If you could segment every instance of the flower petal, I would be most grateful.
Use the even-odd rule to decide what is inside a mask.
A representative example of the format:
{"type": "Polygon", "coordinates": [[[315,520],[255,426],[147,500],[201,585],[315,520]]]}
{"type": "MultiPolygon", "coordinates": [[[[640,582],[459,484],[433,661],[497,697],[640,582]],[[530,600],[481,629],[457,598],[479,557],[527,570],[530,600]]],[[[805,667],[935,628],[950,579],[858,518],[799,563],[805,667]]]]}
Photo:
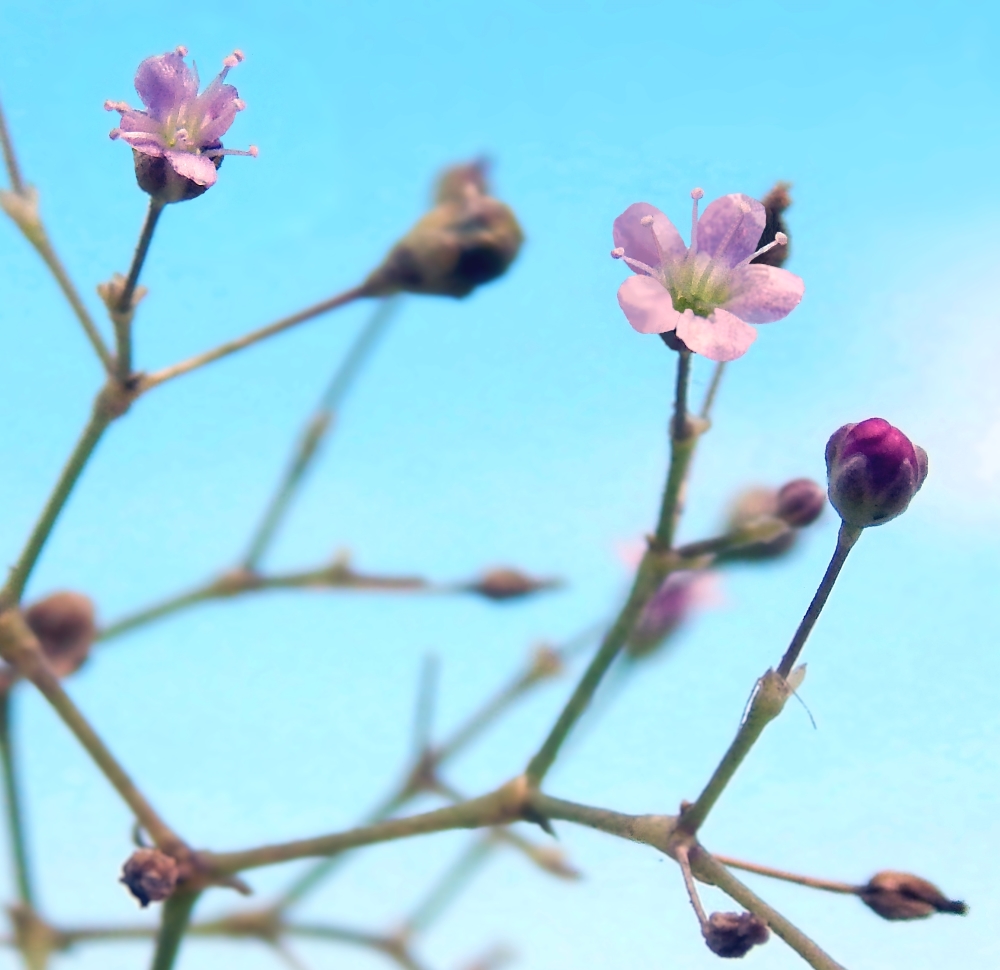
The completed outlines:
{"type": "Polygon", "coordinates": [[[220,139],[228,131],[238,111],[237,105],[239,101],[237,89],[232,85],[221,83],[217,77],[197,99],[190,109],[191,115],[201,119],[197,134],[198,147],[204,147],[220,139]]]}
{"type": "Polygon", "coordinates": [[[145,133],[149,135],[158,135],[163,127],[145,112],[131,109],[123,113],[118,128],[124,133],[145,133]]]}
{"type": "Polygon", "coordinates": [[[804,291],[804,282],[800,277],[783,269],[762,264],[751,264],[738,271],[734,281],[734,295],[724,304],[725,309],[749,323],[768,323],[781,319],[790,313],[801,301],[804,291]]]}
{"type": "Polygon", "coordinates": [[[615,247],[624,248],[626,256],[656,268],[666,263],[676,262],[685,256],[687,249],[678,231],[664,214],[649,203],[641,202],[632,205],[615,220],[613,231],[615,247]],[[643,226],[640,220],[649,215],[653,221],[650,226],[643,226]]]}
{"type": "Polygon", "coordinates": [[[216,168],[211,159],[205,156],[183,151],[169,151],[165,154],[171,166],[177,174],[194,182],[199,185],[209,187],[213,185],[217,178],[216,168]]]}
{"type": "Polygon", "coordinates": [[[138,67],[134,81],[136,90],[154,118],[163,121],[172,110],[197,97],[198,81],[197,73],[188,67],[180,53],[176,51],[144,59],[138,67]]]}
{"type": "Polygon", "coordinates": [[[668,332],[675,328],[682,315],[674,310],[671,295],[657,280],[648,276],[638,275],[626,279],[618,291],[618,302],[634,330],[642,333],[651,334],[668,332]]]}
{"type": "Polygon", "coordinates": [[[694,315],[690,310],[685,311],[676,328],[676,334],[693,352],[719,362],[732,360],[742,356],[756,339],[756,330],[731,313],[719,308],[714,311],[709,318],[694,315]]]}
{"type": "Polygon", "coordinates": [[[703,212],[697,227],[697,250],[705,253],[732,268],[756,251],[766,220],[766,211],[761,203],[743,194],[734,193],[714,200],[703,212]]]}

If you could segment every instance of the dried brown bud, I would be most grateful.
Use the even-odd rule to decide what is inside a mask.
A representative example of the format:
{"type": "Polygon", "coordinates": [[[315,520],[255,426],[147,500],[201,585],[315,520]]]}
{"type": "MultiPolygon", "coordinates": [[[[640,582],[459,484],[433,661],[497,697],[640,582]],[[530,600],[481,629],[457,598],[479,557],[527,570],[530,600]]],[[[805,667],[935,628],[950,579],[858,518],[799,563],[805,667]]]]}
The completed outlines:
{"type": "Polygon", "coordinates": [[[530,675],[536,679],[544,679],[560,675],[565,668],[563,658],[557,650],[550,646],[543,644],[534,649],[531,660],[530,675]]]}
{"type": "Polygon", "coordinates": [[[553,580],[535,578],[511,568],[500,567],[485,572],[478,581],[469,586],[469,590],[494,601],[501,601],[528,596],[556,585],[553,580]]]}
{"type": "Polygon", "coordinates": [[[800,478],[786,483],[778,492],[776,498],[776,515],[790,526],[796,529],[806,527],[818,519],[826,505],[826,490],[818,483],[810,479],[800,478]]]}
{"type": "Polygon", "coordinates": [[[123,866],[121,879],[143,908],[151,902],[161,901],[169,897],[176,887],[179,875],[178,863],[170,856],[157,849],[142,848],[135,851],[123,866]]]}
{"type": "MultiPolygon", "coordinates": [[[[791,206],[792,202],[788,192],[792,184],[779,181],[762,201],[766,215],[765,227],[758,243],[758,249],[774,241],[778,231],[791,238],[783,218],[784,211],[791,206]]],[[[751,263],[759,263],[777,267],[781,267],[787,259],[790,251],[790,240],[776,246],[752,260],[751,263]]]]}
{"type": "Polygon", "coordinates": [[[950,900],[933,884],[912,874],[892,871],[884,871],[876,874],[859,891],[859,896],[870,909],[886,920],[908,920],[925,918],[936,913],[952,913],[965,916],[968,907],[961,901],[950,900]]]}
{"type": "Polygon", "coordinates": [[[464,297],[478,286],[500,277],[514,260],[523,240],[523,234],[511,208],[488,194],[485,162],[478,161],[446,170],[439,179],[435,204],[391,250],[383,263],[366,280],[364,287],[367,296],[384,296],[399,292],[464,297]]]}
{"type": "Polygon", "coordinates": [[[766,943],[770,935],[767,925],[752,913],[713,912],[703,927],[703,934],[707,945],[712,952],[723,958],[743,958],[754,946],[766,943]]]}
{"type": "Polygon", "coordinates": [[[58,677],[65,677],[79,669],[87,658],[96,634],[96,628],[93,604],[89,598],[81,594],[69,591],[54,593],[28,607],[24,614],[25,621],[37,638],[50,665],[58,677]]]}

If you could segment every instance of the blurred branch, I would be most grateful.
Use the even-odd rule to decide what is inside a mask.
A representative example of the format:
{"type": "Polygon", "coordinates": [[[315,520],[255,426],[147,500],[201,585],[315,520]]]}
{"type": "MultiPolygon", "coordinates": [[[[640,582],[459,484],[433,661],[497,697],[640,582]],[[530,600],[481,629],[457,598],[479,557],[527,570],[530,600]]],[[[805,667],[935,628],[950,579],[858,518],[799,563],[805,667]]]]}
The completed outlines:
{"type": "Polygon", "coordinates": [[[397,296],[380,300],[333,376],[322,396],[319,405],[307,421],[286,470],[255,531],[242,565],[246,570],[255,570],[270,545],[322,443],[328,435],[339,408],[358,375],[387,329],[401,304],[401,298],[397,296]]]}
{"type": "Polygon", "coordinates": [[[466,887],[491,854],[495,846],[494,839],[480,837],[468,846],[446,871],[405,921],[399,933],[404,939],[425,930],[442,915],[445,910],[466,887]]]}
{"type": "Polygon", "coordinates": [[[5,166],[11,186],[12,191],[18,194],[22,194],[25,187],[8,127],[1,103],[0,106],[0,146],[2,150],[5,166]]]}
{"type": "Polygon", "coordinates": [[[18,896],[21,904],[29,908],[34,907],[31,873],[28,861],[26,836],[24,831],[20,792],[11,735],[11,707],[13,696],[13,685],[0,690],[0,759],[2,765],[7,824],[18,896]]]}
{"type": "Polygon", "coordinates": [[[162,909],[160,930],[157,936],[156,945],[150,970],[172,970],[187,929],[193,909],[199,897],[199,893],[178,891],[166,900],[162,909]]]}

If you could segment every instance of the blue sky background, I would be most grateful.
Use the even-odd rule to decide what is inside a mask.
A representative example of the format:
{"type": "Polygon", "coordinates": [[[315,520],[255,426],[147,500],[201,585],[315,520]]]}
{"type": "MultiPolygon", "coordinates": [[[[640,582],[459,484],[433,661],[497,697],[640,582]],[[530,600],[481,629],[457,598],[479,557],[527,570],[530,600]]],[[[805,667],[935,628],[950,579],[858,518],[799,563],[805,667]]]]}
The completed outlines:
{"type": "MultiPolygon", "coordinates": [[[[185,43],[208,78],[234,46],[248,54],[233,78],[247,104],[226,144],[260,146],[259,159],[229,159],[206,197],[167,211],[152,247],[136,338],[140,367],[161,367],[356,282],[422,211],[437,170],[485,151],[496,159],[496,190],[520,215],[528,240],[509,276],[463,301],[411,298],[356,392],[269,565],[303,567],[348,547],[360,568],[458,578],[497,562],[567,577],[566,591],[507,608],[466,600],[287,594],[201,608],[106,646],[71,684],[72,694],[168,819],[196,846],[237,847],[346,827],[393,781],[404,758],[421,657],[433,650],[443,667],[438,723],[446,731],[516,668],[532,642],[569,636],[613,610],[628,579],[615,547],[651,527],[662,480],[673,362],[657,340],[632,333],[614,302],[623,267],[609,259],[612,219],[634,200],[656,203],[686,230],[690,188],[762,195],[778,177],[794,181],[792,262],[808,288],[800,310],[769,328],[726,376],[714,428],[697,456],[684,538],[713,530],[728,497],[742,485],[823,474],[823,443],[836,426],[880,414],[930,452],[931,477],[905,517],[863,536],[808,647],[809,676],[801,693],[818,726],[795,704],[768,731],[704,829],[709,848],[813,874],[859,882],[885,867],[917,872],[972,905],[968,918],[888,925],[853,901],[753,879],[753,885],[851,970],[996,967],[998,796],[997,530],[1000,525],[1000,316],[995,297],[1000,193],[996,6],[984,3],[308,3],[38,4],[9,0],[0,10],[0,90],[28,180],[39,188],[50,233],[96,314],[95,283],[126,268],[145,207],[126,147],[109,141],[105,98],[136,100],[130,81],[141,58],[185,43]]],[[[302,420],[367,311],[358,305],[151,393],[110,433],[74,496],[30,586],[32,596],[66,586],[90,593],[106,620],[204,578],[239,556],[302,420]]],[[[551,793],[629,811],[670,811],[697,792],[731,738],[754,678],[780,657],[831,552],[837,524],[829,515],[782,564],[726,573],[724,606],[703,616],[666,656],[640,668],[581,730],[548,780],[551,793]]],[[[432,968],[455,968],[499,940],[511,944],[522,968],[711,967],[674,867],[649,850],[562,825],[561,843],[588,878],[579,886],[552,882],[510,853],[499,854],[419,948],[432,968]]],[[[100,373],[85,341],[35,256],[7,224],[0,228],[2,554],[13,561],[81,425],[100,373]]],[[[44,911],[61,923],[138,919],[115,875],[129,851],[129,816],[54,716],[26,691],[17,718],[32,842],[44,911]]],[[[453,833],[368,851],[301,910],[311,918],[381,929],[401,919],[470,837],[453,833]]],[[[521,770],[570,689],[566,681],[540,693],[452,770],[454,784],[478,792],[521,770]]],[[[181,968],[278,966],[264,949],[191,944],[181,968]]],[[[147,964],[144,947],[80,948],[59,966],[127,970],[147,964]]],[[[368,952],[301,946],[309,968],[381,966],[368,952]]],[[[802,964],[778,940],[748,957],[746,965],[778,970],[802,964]]],[[[291,868],[251,874],[261,899],[291,876],[291,868]]],[[[203,904],[207,913],[235,902],[218,891],[203,904]]]]}

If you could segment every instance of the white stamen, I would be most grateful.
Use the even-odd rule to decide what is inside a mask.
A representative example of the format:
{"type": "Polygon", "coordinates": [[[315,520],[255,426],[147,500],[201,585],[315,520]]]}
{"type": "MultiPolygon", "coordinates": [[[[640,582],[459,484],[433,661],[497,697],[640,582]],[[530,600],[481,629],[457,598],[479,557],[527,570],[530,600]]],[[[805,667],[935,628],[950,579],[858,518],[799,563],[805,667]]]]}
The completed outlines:
{"type": "Polygon", "coordinates": [[[200,153],[206,157],[214,158],[226,155],[233,155],[257,157],[259,153],[257,146],[251,145],[248,150],[221,149],[209,149],[200,153]]]}
{"type": "Polygon", "coordinates": [[[623,256],[622,259],[630,268],[647,275],[655,277],[657,276],[656,272],[653,268],[642,262],[631,257],[623,256]]]}
{"type": "Polygon", "coordinates": [[[640,220],[640,224],[644,227],[648,227],[652,225],[653,221],[653,217],[650,215],[645,215],[640,220]]]}
{"type": "Polygon", "coordinates": [[[109,111],[118,111],[123,114],[127,111],[131,110],[129,105],[125,102],[121,101],[116,101],[106,100],[104,103],[104,110],[109,111]]]}
{"type": "Polygon", "coordinates": [[[780,231],[776,233],[775,242],[779,245],[787,245],[788,238],[786,234],[780,231]]]}
{"type": "Polygon", "coordinates": [[[110,139],[115,140],[121,137],[122,133],[120,128],[113,128],[109,133],[110,139]]]}
{"type": "Polygon", "coordinates": [[[182,57],[186,57],[188,54],[188,50],[184,45],[180,45],[175,48],[175,52],[182,57]]]}
{"type": "Polygon", "coordinates": [[[245,59],[245,57],[242,51],[237,49],[223,60],[223,64],[225,68],[233,68],[245,59]]]}
{"type": "Polygon", "coordinates": [[[624,257],[625,253],[624,247],[618,247],[611,250],[610,254],[612,259],[620,259],[624,257]]]}
{"type": "Polygon", "coordinates": [[[704,196],[704,190],[699,187],[696,187],[691,191],[690,196],[695,201],[701,200],[704,196]]]}
{"type": "Polygon", "coordinates": [[[746,266],[759,256],[778,246],[783,246],[787,244],[788,238],[786,234],[782,232],[777,232],[774,241],[762,247],[739,263],[736,268],[746,266]]]}
{"type": "Polygon", "coordinates": [[[245,102],[241,99],[236,99],[234,102],[234,106],[237,111],[241,111],[245,110],[246,106],[245,102]]]}

